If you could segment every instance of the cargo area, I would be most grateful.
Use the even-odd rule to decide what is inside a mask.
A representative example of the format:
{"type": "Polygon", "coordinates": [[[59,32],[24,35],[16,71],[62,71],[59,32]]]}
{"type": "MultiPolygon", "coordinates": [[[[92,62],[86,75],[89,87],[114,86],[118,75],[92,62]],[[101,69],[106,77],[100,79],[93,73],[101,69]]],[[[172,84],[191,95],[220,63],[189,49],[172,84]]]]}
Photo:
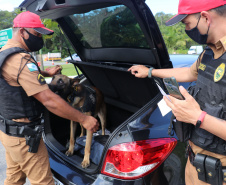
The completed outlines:
{"type": "MultiPolygon", "coordinates": [[[[82,71],[86,78],[81,81],[81,83],[88,85],[94,86],[100,89],[104,95],[105,102],[107,107],[107,117],[106,130],[112,133],[124,122],[133,115],[152,99],[156,96],[159,91],[158,90],[153,79],[139,79],[134,77],[131,73],[127,71],[130,65],[124,64],[119,65],[114,63],[102,63],[80,62],[70,61],[82,71]]],[[[80,151],[75,151],[73,156],[67,157],[65,154],[67,147],[66,147],[70,137],[70,121],[59,117],[51,113],[46,110],[45,115],[45,135],[46,143],[61,156],[65,158],[75,165],[80,165],[83,158],[83,156],[80,151]]],[[[100,143],[104,146],[109,136],[99,136],[98,139],[100,143]]],[[[97,164],[92,163],[88,169],[89,170],[95,169],[97,166],[97,164]]],[[[79,125],[76,132],[76,137],[79,137],[81,132],[79,125]]],[[[97,155],[101,156],[102,152],[97,155]]]]}

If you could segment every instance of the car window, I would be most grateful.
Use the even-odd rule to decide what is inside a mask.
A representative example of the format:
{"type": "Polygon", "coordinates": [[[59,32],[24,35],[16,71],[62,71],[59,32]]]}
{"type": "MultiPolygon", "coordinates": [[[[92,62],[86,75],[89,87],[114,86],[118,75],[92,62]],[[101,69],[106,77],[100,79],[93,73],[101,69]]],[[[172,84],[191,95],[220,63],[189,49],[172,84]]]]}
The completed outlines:
{"type": "Polygon", "coordinates": [[[112,6],[104,8],[94,10],[81,14],[76,14],[70,15],[64,18],[73,31],[75,35],[86,48],[99,48],[118,47],[145,48],[149,48],[149,46],[145,39],[144,35],[135,17],[129,8],[123,5],[118,5],[116,6],[112,6]]]}

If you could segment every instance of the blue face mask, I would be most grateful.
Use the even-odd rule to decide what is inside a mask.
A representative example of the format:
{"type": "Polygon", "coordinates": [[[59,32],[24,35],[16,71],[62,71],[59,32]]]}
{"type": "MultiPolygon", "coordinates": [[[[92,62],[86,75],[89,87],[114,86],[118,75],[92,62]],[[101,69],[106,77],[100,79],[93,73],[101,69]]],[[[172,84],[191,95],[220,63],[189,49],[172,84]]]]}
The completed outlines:
{"type": "Polygon", "coordinates": [[[207,33],[207,34],[201,34],[198,29],[197,27],[199,23],[201,16],[200,16],[197,24],[196,27],[190,30],[185,30],[186,34],[193,40],[199,44],[206,44],[207,42],[208,35],[210,25],[208,28],[207,33]]]}

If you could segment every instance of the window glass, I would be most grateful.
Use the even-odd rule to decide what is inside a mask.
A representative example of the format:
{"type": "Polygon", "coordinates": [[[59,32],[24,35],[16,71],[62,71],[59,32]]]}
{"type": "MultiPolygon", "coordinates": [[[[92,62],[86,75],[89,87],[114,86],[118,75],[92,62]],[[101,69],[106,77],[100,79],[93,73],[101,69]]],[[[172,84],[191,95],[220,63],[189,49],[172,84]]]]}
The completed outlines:
{"type": "Polygon", "coordinates": [[[78,39],[80,40],[84,47],[89,48],[99,48],[120,47],[143,48],[150,48],[146,41],[143,33],[133,14],[130,9],[123,5],[114,6],[93,10],[89,12],[81,14],[76,14],[65,17],[66,21],[71,28],[78,39]]]}

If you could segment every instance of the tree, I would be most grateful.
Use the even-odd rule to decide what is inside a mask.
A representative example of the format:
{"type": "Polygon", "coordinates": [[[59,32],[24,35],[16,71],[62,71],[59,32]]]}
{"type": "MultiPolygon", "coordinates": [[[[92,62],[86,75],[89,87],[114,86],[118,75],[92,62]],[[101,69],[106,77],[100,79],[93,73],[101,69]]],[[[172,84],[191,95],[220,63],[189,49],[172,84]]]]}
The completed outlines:
{"type": "Polygon", "coordinates": [[[184,30],[185,30],[185,28],[184,24],[180,23],[177,24],[173,26],[165,26],[165,22],[174,16],[171,14],[166,14],[162,12],[155,14],[155,18],[158,24],[164,40],[167,48],[168,48],[170,54],[172,52],[180,53],[182,52],[186,54],[191,45],[198,45],[189,37],[188,37],[184,30]]]}
{"type": "Polygon", "coordinates": [[[54,53],[55,52],[59,52],[61,53],[61,57],[64,58],[69,55],[67,50],[67,46],[70,46],[69,49],[72,50],[72,48],[69,43],[67,39],[65,39],[64,33],[59,29],[58,24],[56,21],[52,21],[51,19],[44,19],[43,22],[46,27],[54,31],[54,34],[50,35],[44,35],[43,38],[44,38],[45,44],[43,48],[43,53],[46,53],[50,52],[54,53]]]}
{"type": "Polygon", "coordinates": [[[0,10],[0,30],[10,28],[13,26],[13,20],[21,11],[17,8],[15,9],[13,9],[15,10],[11,12],[7,11],[4,11],[0,10]]]}
{"type": "MultiPolygon", "coordinates": [[[[124,46],[130,46],[134,43],[134,46],[147,47],[147,43],[145,41],[144,36],[139,26],[135,21],[132,13],[127,9],[121,9],[125,7],[118,7],[113,10],[105,8],[96,10],[83,14],[79,14],[75,16],[70,16],[70,21],[79,22],[79,24],[77,25],[73,23],[70,25],[74,25],[73,29],[76,35],[83,45],[88,48],[95,47],[103,47],[120,46],[120,44],[124,46]],[[125,25],[125,20],[127,26],[123,27],[120,25],[125,25]],[[112,23],[115,26],[107,26],[112,23]],[[101,28],[101,35],[99,30],[94,30],[101,28]],[[78,27],[82,24],[82,28],[78,27]],[[87,39],[89,42],[88,44],[87,39]]],[[[185,32],[185,26],[181,23],[169,27],[165,26],[165,22],[170,19],[174,15],[170,14],[165,14],[164,12],[160,12],[155,15],[155,18],[158,24],[167,48],[168,48],[169,53],[177,52],[175,53],[187,53],[187,52],[191,45],[198,45],[194,41],[187,36],[185,32]]],[[[58,23],[49,19],[44,19],[43,22],[47,28],[52,29],[55,33],[52,35],[45,35],[43,36],[45,44],[43,49],[43,53],[54,52],[61,52],[62,59],[63,58],[69,55],[66,47],[69,46],[70,50],[73,50],[71,45],[59,28],[58,23]]],[[[12,27],[13,19],[21,12],[18,8],[11,12],[5,11],[0,11],[0,30],[10,28],[12,27]]]]}

